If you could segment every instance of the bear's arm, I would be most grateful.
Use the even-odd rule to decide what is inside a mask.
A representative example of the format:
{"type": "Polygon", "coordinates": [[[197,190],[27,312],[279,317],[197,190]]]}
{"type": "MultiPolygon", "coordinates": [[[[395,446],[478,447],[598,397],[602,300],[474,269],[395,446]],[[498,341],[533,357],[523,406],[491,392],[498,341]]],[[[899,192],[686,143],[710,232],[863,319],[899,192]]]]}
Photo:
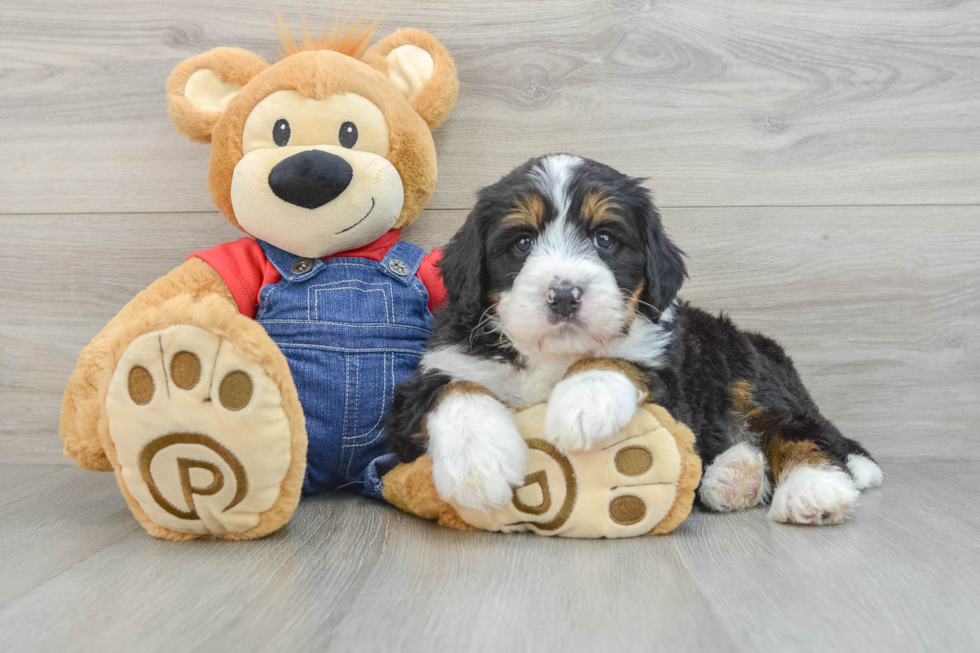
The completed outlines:
{"type": "Polygon", "coordinates": [[[222,297],[234,305],[235,301],[226,283],[214,268],[200,258],[191,258],[135,296],[92,340],[82,351],[64,394],[60,423],[60,435],[64,443],[64,454],[73,458],[79,467],[96,471],[111,471],[112,467],[105,455],[98,434],[98,421],[102,411],[100,404],[100,389],[113,372],[106,363],[113,348],[119,345],[119,334],[124,326],[139,318],[141,313],[179,295],[188,294],[198,298],[213,294],[222,297]]]}
{"type": "Polygon", "coordinates": [[[257,241],[247,237],[192,254],[190,258],[198,258],[209,264],[225,282],[241,314],[254,319],[258,308],[260,290],[267,284],[277,284],[281,279],[281,275],[266,257],[257,241]]]}

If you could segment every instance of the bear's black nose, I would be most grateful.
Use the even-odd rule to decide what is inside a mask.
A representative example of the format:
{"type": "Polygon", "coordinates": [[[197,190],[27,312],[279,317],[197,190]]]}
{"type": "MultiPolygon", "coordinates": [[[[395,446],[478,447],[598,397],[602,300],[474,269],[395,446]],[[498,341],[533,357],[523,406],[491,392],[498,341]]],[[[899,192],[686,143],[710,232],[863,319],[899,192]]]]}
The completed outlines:
{"type": "Polygon", "coordinates": [[[291,156],[281,161],[273,167],[269,175],[269,186],[277,197],[292,204],[309,209],[315,209],[331,201],[341,194],[350,184],[353,174],[352,168],[342,157],[319,150],[307,150],[291,156]]]}

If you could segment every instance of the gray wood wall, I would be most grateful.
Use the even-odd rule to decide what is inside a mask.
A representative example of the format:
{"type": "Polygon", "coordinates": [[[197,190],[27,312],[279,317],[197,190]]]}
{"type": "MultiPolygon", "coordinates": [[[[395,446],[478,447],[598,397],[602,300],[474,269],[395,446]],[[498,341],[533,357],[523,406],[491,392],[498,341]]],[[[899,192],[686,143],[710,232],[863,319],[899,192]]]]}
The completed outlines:
{"type": "MultiPolygon", "coordinates": [[[[633,175],[647,177],[674,237],[689,255],[692,278],[683,296],[777,337],[788,347],[824,412],[884,460],[980,460],[980,3],[931,0],[764,1],[596,0],[437,2],[390,0],[376,5],[384,14],[379,35],[404,25],[428,29],[455,55],[462,85],[457,108],[437,133],[441,180],[428,209],[405,237],[426,247],[443,244],[465,216],[475,192],[530,156],[564,150],[600,160],[633,175]]],[[[163,84],[176,62],[215,46],[238,45],[275,59],[272,3],[220,0],[5,0],[0,6],[0,462],[66,464],[56,432],[61,393],[81,348],[130,297],[195,251],[238,236],[214,210],[205,187],[208,149],[179,137],[167,119],[163,84]]],[[[317,28],[328,17],[326,3],[305,3],[306,19],[317,28]]],[[[346,1],[329,3],[335,12],[358,14],[366,4],[346,1]]],[[[282,6],[288,21],[299,24],[294,8],[282,6]]]]}

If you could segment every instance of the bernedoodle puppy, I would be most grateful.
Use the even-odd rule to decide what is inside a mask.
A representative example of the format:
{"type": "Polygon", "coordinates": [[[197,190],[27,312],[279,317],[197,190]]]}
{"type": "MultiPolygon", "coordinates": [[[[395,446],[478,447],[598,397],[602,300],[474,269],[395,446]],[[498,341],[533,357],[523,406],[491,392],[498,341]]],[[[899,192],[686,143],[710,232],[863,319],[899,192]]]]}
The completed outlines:
{"type": "Polygon", "coordinates": [[[504,505],[525,477],[526,447],[512,421],[512,410],[548,401],[545,437],[562,452],[597,447],[626,425],[641,402],[658,402],[693,430],[705,470],[698,496],[705,507],[722,512],[746,508],[772,499],[769,517],[778,522],[821,524],[840,522],[857,502],[859,490],[882,483],[882,471],[861,444],[844,436],[819,410],[787,355],[772,338],[738,329],[728,317],[711,315],[676,298],[686,274],[682,251],[668,238],[647,190],[637,181],[595,161],[562,154],[533,159],[480,192],[476,206],[445,251],[441,266],[450,301],[437,314],[433,333],[418,371],[395,391],[389,429],[390,448],[406,463],[426,452],[432,455],[435,486],[442,497],[479,510],[504,505]]]}

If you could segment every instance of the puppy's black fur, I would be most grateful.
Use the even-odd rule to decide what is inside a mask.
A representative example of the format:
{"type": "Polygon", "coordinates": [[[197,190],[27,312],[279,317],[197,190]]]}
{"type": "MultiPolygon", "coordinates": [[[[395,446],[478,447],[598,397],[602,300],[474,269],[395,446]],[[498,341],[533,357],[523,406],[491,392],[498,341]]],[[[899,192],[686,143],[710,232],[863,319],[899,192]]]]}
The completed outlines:
{"type": "MultiPolygon", "coordinates": [[[[683,254],[667,235],[647,190],[636,180],[594,161],[582,160],[568,185],[568,216],[583,239],[593,238],[598,231],[580,216],[587,197],[595,192],[612,199],[619,219],[598,226],[615,241],[615,247],[597,253],[613,273],[625,299],[635,292],[637,313],[669,334],[669,344],[655,366],[632,361],[643,372],[652,402],[659,403],[695,432],[698,451],[706,466],[727,449],[741,441],[750,441],[769,455],[775,442],[809,444],[822,463],[845,469],[848,454],[870,455],[859,443],[847,438],[822,414],[804,386],[791,360],[777,342],[763,335],[738,329],[726,315],[714,316],[675,298],[686,276],[683,254]],[[740,401],[738,389],[745,390],[740,401]]],[[[496,298],[511,287],[526,257],[514,244],[533,233],[526,225],[512,225],[505,219],[527,196],[540,196],[545,206],[542,225],[554,219],[558,208],[534,180],[533,171],[544,158],[530,161],[480,192],[475,208],[445,250],[441,265],[449,302],[437,312],[429,350],[453,345],[474,357],[499,361],[518,367],[527,366],[528,358],[517,350],[504,334],[480,329],[496,298]]],[[[435,405],[440,389],[454,379],[438,370],[420,370],[396,390],[388,428],[389,446],[403,462],[412,460],[425,452],[424,419],[435,405]]]]}

